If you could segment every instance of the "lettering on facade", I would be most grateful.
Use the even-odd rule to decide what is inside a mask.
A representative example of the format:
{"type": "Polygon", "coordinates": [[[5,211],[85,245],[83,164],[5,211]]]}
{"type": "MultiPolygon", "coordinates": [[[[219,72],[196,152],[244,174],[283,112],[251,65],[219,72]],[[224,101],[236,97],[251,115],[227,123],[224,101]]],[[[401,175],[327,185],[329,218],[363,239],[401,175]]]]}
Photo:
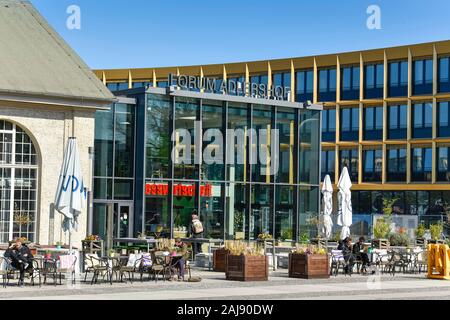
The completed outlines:
{"type": "Polygon", "coordinates": [[[263,84],[236,81],[234,80],[228,80],[224,81],[220,79],[205,77],[201,77],[169,74],[168,82],[170,87],[176,87],[182,90],[195,91],[202,91],[208,93],[227,94],[237,96],[246,96],[256,98],[278,100],[289,101],[290,99],[291,91],[289,87],[279,86],[274,85],[270,86],[263,84]]]}
{"type": "MultiPolygon", "coordinates": [[[[147,196],[165,196],[169,195],[169,188],[168,184],[147,183],[145,187],[145,192],[147,196]]],[[[196,192],[195,193],[196,188],[195,185],[190,185],[178,184],[173,186],[173,190],[172,194],[177,197],[191,197],[195,196],[196,192]]],[[[212,185],[208,184],[200,185],[200,197],[212,197],[212,185]]]]}

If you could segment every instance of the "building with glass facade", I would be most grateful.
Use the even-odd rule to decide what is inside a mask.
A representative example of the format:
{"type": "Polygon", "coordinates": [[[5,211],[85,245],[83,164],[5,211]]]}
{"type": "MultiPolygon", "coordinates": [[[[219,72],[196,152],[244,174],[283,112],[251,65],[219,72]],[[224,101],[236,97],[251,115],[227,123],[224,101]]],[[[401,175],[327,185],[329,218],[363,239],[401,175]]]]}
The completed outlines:
{"type": "Polygon", "coordinates": [[[268,233],[286,241],[296,241],[303,232],[316,236],[320,196],[320,128],[321,106],[285,101],[214,93],[177,90],[173,87],[167,88],[140,87],[135,89],[115,92],[119,99],[110,110],[99,110],[96,115],[94,175],[94,204],[89,229],[106,239],[112,231],[114,237],[134,237],[141,233],[169,237],[185,235],[194,209],[198,212],[205,228],[205,237],[228,239],[256,239],[260,233],[268,233]],[[183,149],[181,133],[182,128],[191,134],[192,145],[183,149]],[[232,132],[231,138],[220,139],[207,137],[207,132],[232,132]],[[278,129],[278,141],[260,135],[261,130],[269,132],[273,129],[278,129]],[[176,160],[178,156],[203,159],[189,163],[176,160]],[[269,165],[276,162],[278,170],[271,174],[269,165]],[[207,153],[213,154],[216,161],[205,161],[207,153]],[[196,140],[195,130],[199,130],[204,139],[196,140]],[[258,161],[268,156],[270,162],[258,161]],[[180,151],[172,156],[172,150],[180,151]],[[111,205],[113,214],[108,215],[111,205]],[[252,128],[257,135],[250,134],[252,128]]]}
{"type": "MultiPolygon", "coordinates": [[[[450,210],[450,169],[449,165],[450,135],[450,40],[430,43],[345,53],[264,61],[197,66],[138,69],[100,70],[95,71],[98,77],[112,90],[141,87],[147,85],[154,87],[167,87],[169,73],[216,78],[218,82],[233,79],[270,85],[276,84],[291,87],[290,98],[292,102],[302,102],[323,103],[321,150],[321,177],[329,173],[335,184],[343,166],[347,166],[352,179],[354,224],[352,234],[371,234],[374,215],[382,213],[383,199],[396,199],[393,208],[396,215],[406,227],[414,228],[418,222],[445,221],[450,210]]],[[[253,195],[263,196],[265,191],[253,190],[254,186],[237,193],[245,197],[242,202],[255,203],[253,195]]],[[[274,185],[266,188],[281,188],[280,192],[275,191],[272,206],[268,211],[277,214],[277,196],[288,190],[274,185]]],[[[297,207],[294,211],[310,205],[299,192],[297,207]]],[[[302,182],[304,169],[300,158],[298,174],[293,179],[302,182]]],[[[160,170],[147,168],[150,179],[155,172],[164,171],[168,164],[160,163],[160,170]]],[[[184,168],[186,177],[197,177],[199,172],[184,168]]],[[[272,220],[275,234],[283,233],[284,227],[277,227],[277,220],[272,220]]],[[[262,113],[262,119],[269,121],[264,110],[255,109],[254,117],[262,113]]],[[[181,176],[176,169],[170,177],[176,179],[181,176]]],[[[223,233],[230,235],[231,231],[225,226],[223,233]]],[[[230,187],[226,184],[221,187],[226,191],[230,187]]],[[[294,143],[294,147],[301,148],[301,144],[294,143]]],[[[201,198],[196,207],[201,208],[201,198]]],[[[208,170],[206,176],[213,174],[208,170]]],[[[311,164],[303,161],[304,166],[311,164]]]]}

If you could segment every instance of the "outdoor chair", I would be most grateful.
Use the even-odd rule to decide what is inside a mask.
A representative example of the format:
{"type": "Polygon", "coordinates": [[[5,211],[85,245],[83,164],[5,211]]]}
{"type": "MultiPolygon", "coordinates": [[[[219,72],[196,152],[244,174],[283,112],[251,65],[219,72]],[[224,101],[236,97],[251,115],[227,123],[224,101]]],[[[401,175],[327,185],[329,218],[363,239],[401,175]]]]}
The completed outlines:
{"type": "Polygon", "coordinates": [[[19,273],[19,270],[15,269],[11,264],[11,262],[8,258],[2,257],[0,257],[0,275],[2,276],[3,282],[3,287],[6,288],[9,283],[10,278],[19,273]]]}
{"type": "Polygon", "coordinates": [[[140,263],[138,267],[138,271],[140,275],[140,281],[143,282],[143,277],[144,273],[147,273],[149,276],[149,280],[152,273],[153,260],[152,257],[151,253],[143,253],[141,258],[140,263]]]}
{"type": "Polygon", "coordinates": [[[84,274],[85,272],[84,282],[86,282],[88,273],[94,273],[95,271],[94,264],[98,262],[98,258],[97,254],[86,254],[84,258],[84,274]],[[92,257],[96,257],[97,259],[97,260],[93,261],[92,257]]]}
{"type": "Polygon", "coordinates": [[[413,264],[412,268],[414,273],[416,272],[420,274],[422,271],[427,272],[428,268],[428,254],[427,250],[423,250],[422,248],[418,248],[413,251],[413,264]]]}
{"type": "Polygon", "coordinates": [[[158,275],[163,275],[163,278],[164,282],[167,278],[167,274],[170,277],[171,274],[170,267],[167,262],[167,257],[162,254],[162,252],[151,252],[151,255],[153,263],[150,271],[153,275],[153,279],[157,282],[158,275]]]}
{"type": "Polygon", "coordinates": [[[62,274],[70,274],[71,276],[71,280],[72,284],[75,284],[75,268],[77,260],[77,257],[73,255],[62,255],[64,256],[60,256],[60,266],[56,269],[56,273],[59,277],[59,283],[62,284],[61,282],[62,274]]]}
{"type": "Polygon", "coordinates": [[[404,272],[405,274],[409,263],[404,255],[399,252],[395,251],[389,251],[390,258],[389,261],[386,266],[387,267],[387,271],[393,276],[395,276],[396,270],[398,268],[404,272]]]}
{"type": "Polygon", "coordinates": [[[331,253],[331,261],[330,274],[333,275],[337,276],[339,272],[339,270],[341,267],[343,271],[347,265],[342,252],[341,250],[332,250],[331,253]]]}
{"type": "Polygon", "coordinates": [[[127,273],[128,275],[128,280],[129,280],[131,284],[134,280],[134,274],[135,272],[139,272],[139,268],[141,264],[142,260],[142,254],[130,254],[129,258],[126,265],[122,265],[120,262],[118,266],[117,267],[116,272],[118,272],[120,277],[120,280],[122,283],[124,274],[127,273]]]}
{"type": "Polygon", "coordinates": [[[93,263],[93,276],[91,281],[91,285],[98,282],[98,278],[100,274],[103,274],[103,280],[106,276],[109,281],[112,286],[112,271],[109,265],[107,260],[98,258],[94,256],[90,256],[93,263]]]}
{"type": "Polygon", "coordinates": [[[373,253],[373,259],[374,263],[379,270],[384,273],[387,272],[387,267],[389,263],[390,257],[387,250],[385,249],[374,249],[372,255],[373,253]]]}
{"type": "Polygon", "coordinates": [[[33,272],[30,277],[32,286],[36,285],[35,284],[35,279],[38,278],[39,280],[39,287],[42,284],[41,279],[43,273],[44,267],[44,260],[42,256],[34,256],[33,261],[32,259],[33,272]]]}

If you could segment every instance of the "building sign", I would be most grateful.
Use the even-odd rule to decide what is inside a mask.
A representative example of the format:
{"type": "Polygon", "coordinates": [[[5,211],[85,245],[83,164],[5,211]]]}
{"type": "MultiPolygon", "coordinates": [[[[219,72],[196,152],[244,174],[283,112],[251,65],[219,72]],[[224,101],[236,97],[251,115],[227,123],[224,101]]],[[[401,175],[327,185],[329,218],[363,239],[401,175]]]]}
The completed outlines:
{"type": "MultiPolygon", "coordinates": [[[[169,195],[169,188],[168,184],[147,183],[145,187],[145,194],[148,196],[165,196],[169,195]]],[[[177,197],[190,197],[195,196],[195,192],[196,188],[195,185],[178,184],[173,186],[173,195],[177,197]]],[[[212,197],[212,185],[208,184],[200,185],[200,197],[212,197]]]]}
{"type": "Polygon", "coordinates": [[[224,81],[216,78],[201,77],[169,74],[168,83],[169,87],[177,87],[182,90],[195,91],[203,91],[207,93],[228,94],[238,96],[248,96],[257,98],[289,101],[291,92],[290,87],[276,86],[269,86],[265,84],[261,84],[228,80],[224,81]]]}

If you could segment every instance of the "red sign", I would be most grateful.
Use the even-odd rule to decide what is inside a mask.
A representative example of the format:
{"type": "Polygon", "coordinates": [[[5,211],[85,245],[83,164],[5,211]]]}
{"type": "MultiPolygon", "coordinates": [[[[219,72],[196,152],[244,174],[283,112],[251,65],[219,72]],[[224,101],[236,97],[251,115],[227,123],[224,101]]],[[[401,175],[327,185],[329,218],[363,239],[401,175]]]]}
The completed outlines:
{"type": "MultiPolygon", "coordinates": [[[[169,193],[169,189],[168,184],[161,184],[147,183],[145,187],[145,194],[148,196],[167,196],[169,193]]],[[[195,196],[195,185],[187,185],[179,184],[173,186],[173,195],[179,197],[190,197],[195,196]]],[[[212,197],[212,184],[200,185],[200,196],[205,197],[212,197]]]]}

